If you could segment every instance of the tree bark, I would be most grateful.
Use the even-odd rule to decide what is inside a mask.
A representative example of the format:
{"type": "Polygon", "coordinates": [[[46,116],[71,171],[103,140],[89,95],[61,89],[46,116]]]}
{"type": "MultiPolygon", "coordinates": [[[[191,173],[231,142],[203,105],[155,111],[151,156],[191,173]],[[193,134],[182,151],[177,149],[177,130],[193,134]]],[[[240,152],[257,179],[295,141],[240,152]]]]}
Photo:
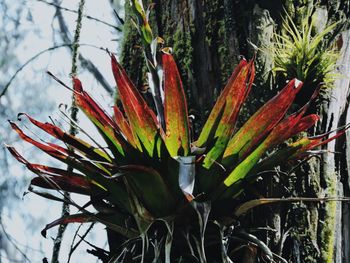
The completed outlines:
{"type": "MultiPolygon", "coordinates": [[[[152,28],[155,34],[163,38],[167,46],[172,47],[175,58],[179,66],[190,107],[189,112],[195,116],[195,132],[199,130],[226,81],[239,60],[240,54],[251,59],[256,51],[251,43],[259,47],[271,45],[274,29],[281,29],[281,17],[285,9],[297,23],[299,18],[299,10],[309,4],[321,10],[326,10],[324,20],[335,21],[349,17],[349,1],[305,1],[295,1],[283,0],[263,1],[249,0],[243,1],[221,0],[154,0],[155,6],[151,14],[152,28]]],[[[276,230],[266,235],[266,240],[275,253],[284,257],[290,262],[350,262],[350,218],[349,203],[329,202],[327,203],[303,203],[260,208],[259,213],[264,213],[264,221],[253,220],[258,227],[266,225],[276,230]]],[[[350,196],[350,176],[348,170],[350,163],[350,146],[344,137],[328,145],[326,149],[340,154],[325,154],[321,160],[314,159],[304,165],[286,182],[277,177],[272,177],[264,193],[274,197],[300,195],[305,197],[350,196]],[[285,183],[288,189],[279,187],[279,183],[285,183]]],[[[321,124],[318,130],[328,131],[350,122],[350,110],[348,106],[349,82],[348,78],[340,78],[335,83],[335,88],[326,92],[326,100],[320,106],[321,124]]],[[[127,0],[124,30],[124,41],[122,49],[122,62],[132,79],[140,88],[144,85],[146,68],[143,61],[141,49],[135,48],[139,43],[139,37],[130,20],[131,8],[127,0]]],[[[258,52],[256,60],[257,76],[248,101],[242,111],[245,117],[256,111],[263,103],[276,94],[278,88],[271,85],[271,78],[272,59],[266,53],[258,52]]],[[[343,44],[341,50],[341,57],[338,62],[342,74],[348,74],[350,65],[350,42],[349,31],[343,31],[342,36],[343,44]]]]}

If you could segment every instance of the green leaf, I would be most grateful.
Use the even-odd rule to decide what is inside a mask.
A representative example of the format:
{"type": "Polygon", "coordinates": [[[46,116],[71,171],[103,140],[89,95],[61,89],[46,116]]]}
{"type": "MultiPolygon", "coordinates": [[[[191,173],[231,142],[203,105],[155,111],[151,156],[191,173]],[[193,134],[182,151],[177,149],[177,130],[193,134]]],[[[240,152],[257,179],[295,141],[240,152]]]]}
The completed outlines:
{"type": "Polygon", "coordinates": [[[224,153],[222,162],[225,166],[229,166],[236,162],[241,160],[249,154],[257,145],[276,125],[284,116],[302,85],[302,83],[295,79],[293,79],[273,98],[265,104],[251,117],[249,119],[230,140],[224,153]]]}
{"type": "Polygon", "coordinates": [[[198,147],[202,147],[208,144],[212,139],[219,123],[228,95],[233,86],[232,85],[235,81],[238,74],[247,64],[246,60],[242,59],[237,67],[236,67],[222,92],[216,102],[203,128],[198,139],[194,144],[198,147]]]}
{"type": "MultiPolygon", "coordinates": [[[[159,126],[154,113],[149,107],[146,103],[144,99],[130,80],[127,75],[125,71],[118,63],[115,57],[111,54],[111,60],[112,68],[114,76],[118,89],[120,98],[128,120],[133,134],[135,139],[140,141],[151,157],[153,156],[154,150],[156,146],[156,139],[158,132],[159,126]]],[[[142,152],[142,147],[138,149],[142,152]]]]}
{"type": "Polygon", "coordinates": [[[290,116],[282,121],[276,126],[262,143],[246,158],[238,165],[224,181],[224,184],[228,187],[240,180],[244,178],[255,165],[268,150],[276,146],[291,137],[302,131],[301,128],[309,128],[315,124],[315,122],[319,119],[317,115],[311,115],[317,117],[311,118],[311,123],[308,118],[306,119],[302,119],[302,115],[305,113],[302,111],[290,116]],[[308,122],[305,125],[305,120],[308,122]]]}
{"type": "Polygon", "coordinates": [[[148,19],[143,6],[142,1],[143,0],[132,0],[133,4],[134,10],[137,16],[139,25],[139,29],[141,34],[142,39],[145,43],[149,44],[151,43],[153,39],[153,35],[152,30],[149,24],[148,19]]]}
{"type": "Polygon", "coordinates": [[[122,145],[125,141],[119,132],[120,130],[119,128],[109,115],[94,101],[86,91],[84,91],[81,83],[79,79],[73,77],[74,89],[74,96],[76,104],[95,125],[100,133],[106,141],[109,146],[113,149],[113,154],[117,157],[126,156],[122,145]]]}
{"type": "Polygon", "coordinates": [[[168,215],[174,210],[175,205],[175,201],[165,181],[159,173],[153,168],[139,165],[127,165],[125,166],[121,166],[120,170],[125,173],[124,177],[125,177],[129,185],[133,192],[143,204],[147,210],[151,212],[155,217],[162,217],[168,215]]]}
{"type": "Polygon", "coordinates": [[[226,102],[224,106],[224,110],[214,136],[215,144],[210,150],[207,154],[204,160],[203,165],[205,168],[209,169],[218,158],[222,155],[225,150],[228,143],[233,133],[239,111],[249,92],[253,83],[255,71],[254,66],[253,59],[247,65],[243,66],[234,79],[229,82],[229,91],[226,96],[226,102]]]}
{"type": "Polygon", "coordinates": [[[175,61],[171,55],[163,53],[162,55],[164,87],[164,111],[166,127],[165,139],[165,143],[171,156],[183,155],[186,156],[189,154],[190,150],[189,127],[188,120],[188,113],[186,99],[183,88],[182,83],[175,61]]]}

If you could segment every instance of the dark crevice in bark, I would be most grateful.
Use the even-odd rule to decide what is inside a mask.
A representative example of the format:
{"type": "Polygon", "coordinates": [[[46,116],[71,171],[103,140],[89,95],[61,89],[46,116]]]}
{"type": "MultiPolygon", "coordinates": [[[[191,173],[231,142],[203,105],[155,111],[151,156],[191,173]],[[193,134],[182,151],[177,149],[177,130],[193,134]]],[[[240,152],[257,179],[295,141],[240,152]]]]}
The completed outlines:
{"type": "MultiPolygon", "coordinates": [[[[350,184],[349,157],[349,153],[347,150],[349,142],[348,136],[344,136],[339,139],[336,145],[336,151],[339,152],[335,157],[339,165],[339,169],[341,173],[340,181],[343,187],[343,196],[350,196],[350,184]],[[346,153],[344,154],[338,154],[340,153],[346,153]]],[[[342,206],[342,227],[341,225],[342,240],[341,244],[343,249],[341,257],[342,255],[343,262],[350,262],[350,203],[343,203],[342,206]]],[[[350,109],[350,93],[347,98],[347,102],[344,108],[344,110],[340,118],[339,125],[346,125],[349,118],[348,114],[350,109]]]]}

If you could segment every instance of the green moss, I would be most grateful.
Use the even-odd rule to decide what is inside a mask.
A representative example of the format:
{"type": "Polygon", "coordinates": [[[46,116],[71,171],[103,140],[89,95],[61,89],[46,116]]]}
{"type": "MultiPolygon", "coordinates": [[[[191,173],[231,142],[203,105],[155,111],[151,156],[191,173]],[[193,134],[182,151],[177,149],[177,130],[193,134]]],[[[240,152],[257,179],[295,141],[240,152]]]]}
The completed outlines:
{"type": "MultiPolygon", "coordinates": [[[[290,233],[291,238],[294,239],[297,244],[300,244],[299,253],[300,251],[300,259],[305,263],[319,263],[319,253],[318,248],[316,243],[317,229],[317,220],[314,219],[318,217],[313,213],[318,210],[311,204],[301,203],[294,203],[289,213],[289,222],[292,227],[290,233]]],[[[292,262],[292,259],[289,261],[292,262]]]]}
{"type": "Polygon", "coordinates": [[[124,34],[121,53],[120,60],[123,66],[134,83],[139,87],[142,85],[143,81],[142,69],[145,63],[144,62],[141,48],[137,47],[141,45],[140,41],[140,37],[131,19],[132,17],[132,8],[129,1],[126,1],[125,6],[125,14],[126,14],[124,27],[123,28],[124,34]]]}
{"type": "MultiPolygon", "coordinates": [[[[333,261],[335,241],[336,214],[337,212],[337,202],[335,201],[325,202],[325,216],[321,233],[322,256],[323,262],[332,263],[333,261]]],[[[337,195],[337,185],[336,174],[333,174],[326,179],[327,188],[328,196],[332,197],[337,195]]]]}
{"type": "Polygon", "coordinates": [[[184,31],[179,28],[180,29],[177,29],[174,35],[172,40],[173,44],[174,53],[176,57],[179,62],[183,67],[184,68],[179,70],[191,70],[192,72],[193,56],[193,50],[191,38],[189,31],[184,31]]]}

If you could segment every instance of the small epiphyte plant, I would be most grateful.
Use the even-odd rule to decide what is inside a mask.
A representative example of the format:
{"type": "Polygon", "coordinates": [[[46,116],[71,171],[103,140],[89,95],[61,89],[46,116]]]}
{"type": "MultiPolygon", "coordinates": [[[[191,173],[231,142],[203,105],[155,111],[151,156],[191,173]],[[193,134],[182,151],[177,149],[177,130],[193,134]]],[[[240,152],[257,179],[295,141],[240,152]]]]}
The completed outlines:
{"type": "Polygon", "coordinates": [[[298,78],[307,85],[316,85],[321,82],[324,83],[323,87],[332,87],[334,81],[336,76],[336,62],[339,57],[339,51],[334,44],[324,44],[333,42],[324,40],[335,31],[339,25],[336,23],[326,25],[321,29],[317,29],[315,22],[318,18],[317,13],[311,14],[308,11],[301,20],[300,26],[297,26],[286,12],[286,16],[283,20],[281,33],[275,35],[274,47],[272,51],[275,66],[273,70],[276,75],[282,74],[285,79],[298,78]]]}

